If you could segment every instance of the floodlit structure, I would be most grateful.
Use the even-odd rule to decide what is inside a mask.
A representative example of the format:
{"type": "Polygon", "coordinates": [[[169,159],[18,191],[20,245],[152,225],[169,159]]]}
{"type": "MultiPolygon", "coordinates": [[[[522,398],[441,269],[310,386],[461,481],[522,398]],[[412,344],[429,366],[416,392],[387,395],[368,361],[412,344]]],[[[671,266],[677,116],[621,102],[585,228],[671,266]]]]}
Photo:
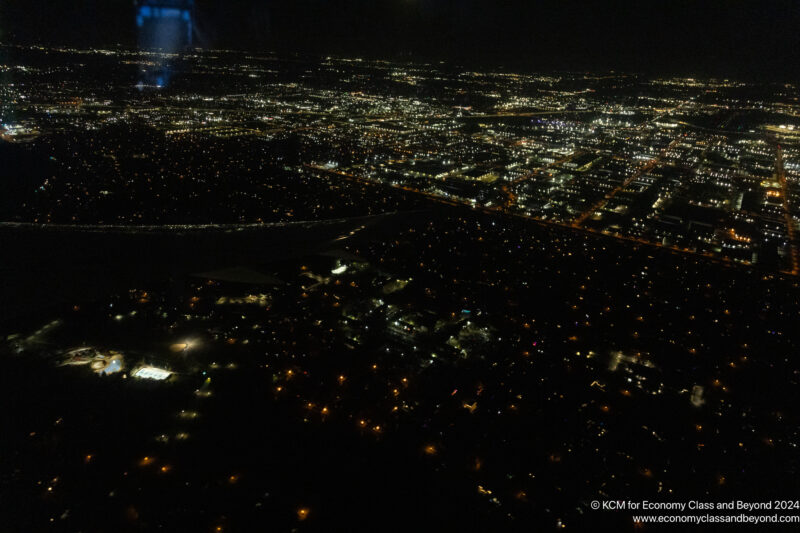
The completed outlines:
{"type": "Polygon", "coordinates": [[[169,378],[173,373],[169,371],[164,369],[148,366],[144,366],[146,367],[141,367],[135,370],[132,375],[137,378],[145,379],[158,380],[160,381],[169,378]]]}

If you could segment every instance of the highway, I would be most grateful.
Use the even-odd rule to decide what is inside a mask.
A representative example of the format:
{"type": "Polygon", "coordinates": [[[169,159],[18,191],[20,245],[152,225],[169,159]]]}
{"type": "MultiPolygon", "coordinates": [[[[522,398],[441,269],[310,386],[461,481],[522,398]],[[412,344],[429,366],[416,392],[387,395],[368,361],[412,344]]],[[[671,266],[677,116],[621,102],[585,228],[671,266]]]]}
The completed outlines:
{"type": "MultiPolygon", "coordinates": [[[[381,183],[361,177],[339,170],[325,169],[306,165],[307,168],[324,173],[336,175],[367,186],[376,187],[390,187],[423,196],[435,202],[452,207],[467,208],[494,216],[503,215],[525,220],[545,228],[558,228],[595,237],[612,239],[647,248],[662,250],[674,254],[692,256],[720,266],[732,268],[751,268],[755,265],[748,262],[736,261],[720,255],[715,255],[709,252],[698,252],[692,249],[666,245],[634,237],[605,232],[587,228],[571,223],[540,219],[526,214],[510,212],[502,206],[494,207],[475,206],[470,202],[451,199],[427,192],[407,187],[381,183]]],[[[793,276],[799,276],[800,272],[783,270],[774,273],[793,276]]],[[[669,147],[663,151],[668,151],[669,147]]]]}
{"type": "MultiPolygon", "coordinates": [[[[397,212],[380,215],[343,219],[263,224],[217,224],[138,226],[114,225],[102,226],[16,223],[8,222],[0,223],[0,247],[3,251],[0,266],[0,321],[35,313],[54,305],[72,305],[129,289],[161,283],[168,279],[185,280],[191,276],[242,268],[269,275],[269,263],[341,249],[348,240],[361,238],[375,227],[401,217],[397,212]]],[[[405,218],[414,214],[406,212],[401,215],[405,218]]]]}
{"type": "Polygon", "coordinates": [[[74,233],[111,233],[148,234],[152,233],[163,234],[175,234],[201,232],[224,232],[224,233],[285,228],[310,229],[316,227],[359,222],[369,222],[392,216],[397,213],[385,213],[385,214],[360,217],[303,221],[264,223],[218,224],[211,223],[199,224],[132,225],[108,224],[62,224],[19,222],[0,222],[0,230],[33,230],[62,231],[74,233]]]}

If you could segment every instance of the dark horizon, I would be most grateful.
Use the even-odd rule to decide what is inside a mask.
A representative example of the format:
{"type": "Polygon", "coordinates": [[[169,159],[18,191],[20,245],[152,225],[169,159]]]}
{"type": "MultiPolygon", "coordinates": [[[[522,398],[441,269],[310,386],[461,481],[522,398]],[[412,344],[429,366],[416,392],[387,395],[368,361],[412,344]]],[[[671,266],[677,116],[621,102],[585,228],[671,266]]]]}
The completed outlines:
{"type": "MultiPolygon", "coordinates": [[[[719,0],[700,2],[677,1],[619,2],[611,6],[599,3],[543,1],[530,6],[523,2],[489,2],[481,0],[393,0],[382,2],[359,0],[232,1],[196,0],[195,43],[202,48],[350,56],[418,61],[444,61],[468,66],[512,69],[522,71],[595,71],[616,70],[658,75],[676,75],[793,81],[800,72],[800,35],[795,30],[800,24],[800,6],[785,0],[762,2],[743,1],[734,6],[719,0]]],[[[61,45],[83,47],[123,45],[135,47],[137,40],[133,2],[125,0],[31,1],[9,0],[0,7],[0,40],[7,43],[61,45]]]]}

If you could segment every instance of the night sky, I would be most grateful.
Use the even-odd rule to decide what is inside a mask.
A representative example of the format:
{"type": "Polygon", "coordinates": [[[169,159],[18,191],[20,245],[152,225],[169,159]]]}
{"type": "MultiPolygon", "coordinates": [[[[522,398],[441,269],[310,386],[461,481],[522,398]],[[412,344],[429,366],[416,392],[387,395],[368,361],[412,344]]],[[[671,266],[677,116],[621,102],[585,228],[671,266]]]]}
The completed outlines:
{"type": "MultiPolygon", "coordinates": [[[[469,65],[526,70],[595,70],[616,69],[661,74],[687,74],[795,80],[800,72],[800,4],[795,0],[636,0],[595,1],[539,0],[517,1],[497,0],[197,0],[197,43],[207,47],[352,55],[423,60],[441,59],[469,65]]],[[[135,45],[136,39],[132,0],[3,0],[0,4],[0,37],[4,42],[37,42],[86,46],[135,45]]]]}

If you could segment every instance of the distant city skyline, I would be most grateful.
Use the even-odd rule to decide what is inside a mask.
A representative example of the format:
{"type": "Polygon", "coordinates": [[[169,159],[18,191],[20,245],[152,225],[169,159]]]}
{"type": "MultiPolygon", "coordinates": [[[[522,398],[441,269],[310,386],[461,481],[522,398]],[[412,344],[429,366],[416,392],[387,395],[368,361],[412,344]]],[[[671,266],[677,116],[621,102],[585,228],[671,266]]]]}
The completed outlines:
{"type": "MultiPolygon", "coordinates": [[[[195,45],[206,48],[223,48],[447,61],[470,65],[493,66],[527,70],[576,69],[616,69],[653,73],[792,80],[798,73],[800,42],[800,9],[794,1],[738,2],[734,10],[730,3],[716,0],[700,2],[533,2],[489,2],[481,0],[393,0],[380,2],[357,0],[231,1],[197,0],[196,9],[195,45]]],[[[84,46],[137,45],[136,8],[129,0],[33,1],[7,0],[0,7],[0,41],[84,46]]]]}

